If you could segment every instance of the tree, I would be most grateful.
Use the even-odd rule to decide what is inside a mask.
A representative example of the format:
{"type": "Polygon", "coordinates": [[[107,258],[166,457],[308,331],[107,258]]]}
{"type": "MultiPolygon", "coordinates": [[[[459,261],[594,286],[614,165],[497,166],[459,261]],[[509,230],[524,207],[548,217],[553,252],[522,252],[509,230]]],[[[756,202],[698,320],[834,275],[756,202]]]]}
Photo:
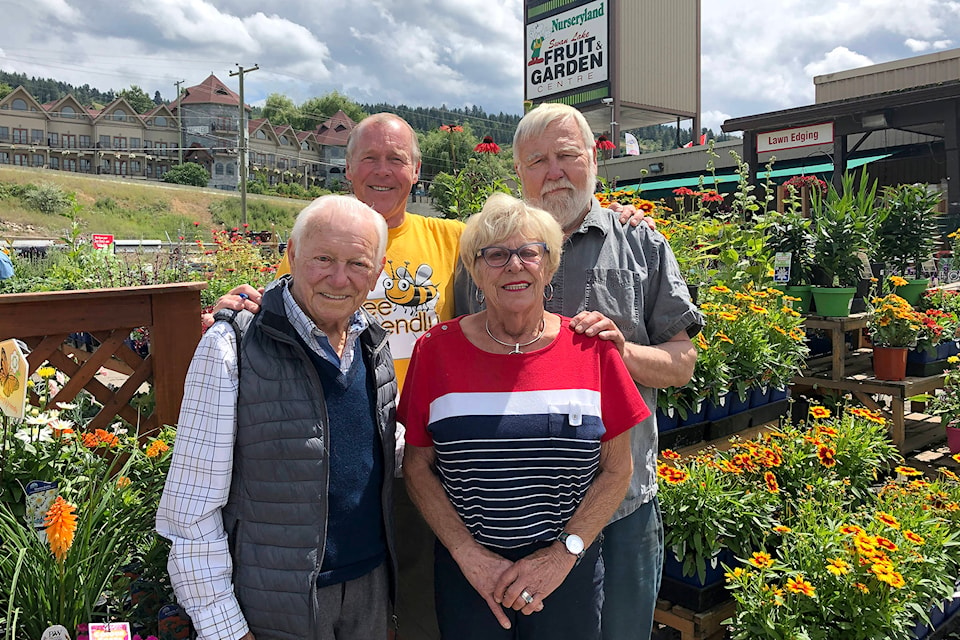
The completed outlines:
{"type": "Polygon", "coordinates": [[[0,83],[0,101],[14,90],[9,84],[4,83],[0,83]]]}
{"type": "Polygon", "coordinates": [[[145,113],[156,106],[147,93],[137,85],[131,85],[130,89],[126,89],[121,91],[118,96],[123,98],[135,109],[137,113],[145,113]]]}
{"type": "Polygon", "coordinates": [[[429,178],[441,172],[452,173],[457,169],[464,166],[468,159],[475,156],[473,149],[479,141],[473,133],[471,125],[467,123],[459,125],[454,122],[449,122],[447,131],[436,128],[418,135],[423,159],[421,174],[425,177],[429,178]]]}
{"type": "Polygon", "coordinates": [[[338,111],[341,110],[355,122],[359,122],[368,115],[360,105],[345,95],[335,90],[325,95],[308,99],[300,105],[300,120],[298,128],[305,131],[310,131],[314,130],[338,111]]]}
{"type": "Polygon", "coordinates": [[[157,106],[164,104],[165,101],[163,99],[158,89],[155,93],[153,100],[153,103],[157,106]]]}
{"type": "Polygon", "coordinates": [[[267,118],[272,125],[291,125],[297,128],[298,122],[301,118],[299,110],[291,99],[279,93],[272,93],[267,98],[261,113],[262,117],[267,118]]]}
{"type": "Polygon", "coordinates": [[[206,187],[210,179],[210,174],[200,165],[196,163],[188,162],[172,168],[164,174],[163,179],[165,182],[202,187],[206,187]]]}

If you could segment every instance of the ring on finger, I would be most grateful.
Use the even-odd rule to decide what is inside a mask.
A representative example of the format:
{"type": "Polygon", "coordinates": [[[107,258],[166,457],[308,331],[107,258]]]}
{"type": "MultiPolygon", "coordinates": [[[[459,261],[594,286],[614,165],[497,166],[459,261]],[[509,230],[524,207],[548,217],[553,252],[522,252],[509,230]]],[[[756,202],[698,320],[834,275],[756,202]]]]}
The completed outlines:
{"type": "Polygon", "coordinates": [[[532,603],[534,599],[532,595],[526,590],[523,590],[520,595],[521,598],[528,604],[532,603]]]}

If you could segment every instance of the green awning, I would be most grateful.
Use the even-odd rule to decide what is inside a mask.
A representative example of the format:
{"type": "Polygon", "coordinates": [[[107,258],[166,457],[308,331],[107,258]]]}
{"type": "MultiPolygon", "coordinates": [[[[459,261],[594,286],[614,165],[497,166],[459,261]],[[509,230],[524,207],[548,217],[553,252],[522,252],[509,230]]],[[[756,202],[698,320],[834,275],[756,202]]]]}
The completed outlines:
{"type": "MultiPolygon", "coordinates": [[[[665,191],[671,192],[675,189],[682,187],[697,187],[700,183],[700,176],[660,180],[645,181],[641,185],[635,184],[618,186],[618,188],[628,191],[634,190],[642,186],[642,192],[665,191]]],[[[768,175],[772,178],[778,178],[799,175],[805,175],[829,173],[833,172],[834,166],[831,161],[817,164],[778,169],[774,168],[768,175]]],[[[733,171],[732,173],[718,173],[715,177],[707,174],[703,174],[703,183],[705,188],[711,188],[715,185],[719,186],[728,183],[737,183],[740,177],[733,171]]],[[[847,160],[847,170],[851,170],[872,162],[890,157],[892,153],[873,155],[847,160]]],[[[757,171],[757,178],[762,181],[767,179],[767,170],[757,171]]]]}

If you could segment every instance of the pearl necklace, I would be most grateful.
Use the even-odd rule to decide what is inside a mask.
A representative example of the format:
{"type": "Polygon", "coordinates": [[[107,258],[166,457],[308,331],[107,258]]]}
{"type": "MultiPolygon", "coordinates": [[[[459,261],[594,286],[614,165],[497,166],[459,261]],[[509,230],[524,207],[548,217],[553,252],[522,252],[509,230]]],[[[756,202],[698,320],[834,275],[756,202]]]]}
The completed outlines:
{"type": "Polygon", "coordinates": [[[495,337],[490,330],[489,325],[489,321],[488,317],[485,321],[485,327],[487,335],[500,345],[514,349],[508,353],[511,354],[522,354],[519,347],[526,347],[538,341],[542,336],[545,329],[545,319],[542,318],[537,332],[533,339],[524,343],[517,342],[514,344],[504,342],[495,337]]]}

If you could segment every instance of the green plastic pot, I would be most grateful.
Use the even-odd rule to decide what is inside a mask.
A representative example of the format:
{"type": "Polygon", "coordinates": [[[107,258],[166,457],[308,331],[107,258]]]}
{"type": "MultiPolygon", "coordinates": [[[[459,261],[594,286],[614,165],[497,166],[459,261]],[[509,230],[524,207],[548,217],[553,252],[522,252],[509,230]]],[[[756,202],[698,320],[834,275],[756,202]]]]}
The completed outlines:
{"type": "Polygon", "coordinates": [[[856,291],[856,287],[844,287],[840,288],[826,287],[812,287],[812,294],[816,307],[816,313],[821,316],[828,317],[845,317],[849,316],[852,303],[856,291]]]}

